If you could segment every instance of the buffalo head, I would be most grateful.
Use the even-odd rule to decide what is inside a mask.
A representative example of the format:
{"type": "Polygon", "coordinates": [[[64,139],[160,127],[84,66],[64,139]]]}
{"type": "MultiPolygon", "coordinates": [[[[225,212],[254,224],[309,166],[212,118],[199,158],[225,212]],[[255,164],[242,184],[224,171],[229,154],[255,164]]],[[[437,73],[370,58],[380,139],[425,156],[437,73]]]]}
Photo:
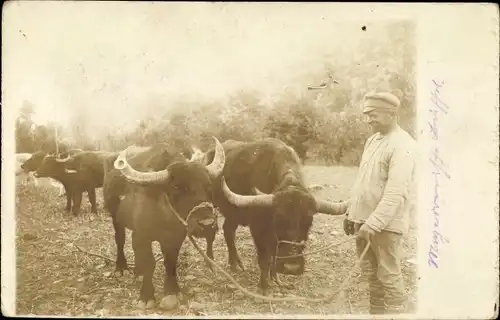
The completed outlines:
{"type": "Polygon", "coordinates": [[[216,149],[214,160],[209,165],[204,165],[197,161],[183,161],[171,163],[166,169],[158,171],[148,172],[137,171],[128,164],[127,159],[127,150],[122,151],[114,162],[114,167],[119,170],[129,182],[146,186],[155,186],[161,189],[166,196],[173,210],[185,219],[188,224],[189,231],[196,237],[202,237],[216,227],[216,215],[212,203],[212,181],[221,174],[225,163],[225,155],[223,147],[215,137],[216,149]]]}
{"type": "Polygon", "coordinates": [[[44,151],[38,151],[34,153],[33,153],[31,157],[22,164],[21,167],[24,171],[28,173],[29,172],[36,171],[41,164],[46,154],[44,151]]]}
{"type": "Polygon", "coordinates": [[[276,239],[269,239],[277,241],[277,256],[276,271],[280,273],[287,274],[298,275],[303,274],[305,265],[305,260],[303,256],[297,256],[302,254],[304,249],[313,220],[313,216],[318,212],[335,215],[339,214],[339,209],[338,205],[319,199],[317,199],[306,190],[295,186],[290,186],[281,191],[278,191],[272,194],[267,194],[262,192],[255,187],[253,191],[255,195],[242,195],[231,192],[223,176],[221,183],[223,192],[229,202],[238,207],[268,208],[271,215],[270,219],[276,239]],[[279,258],[290,256],[296,256],[288,258],[279,258]]]}
{"type": "Polygon", "coordinates": [[[37,177],[48,177],[55,176],[63,174],[71,174],[76,172],[75,170],[71,170],[67,169],[65,165],[68,161],[70,157],[64,159],[60,159],[53,155],[46,155],[41,162],[41,163],[34,174],[37,177]]]}

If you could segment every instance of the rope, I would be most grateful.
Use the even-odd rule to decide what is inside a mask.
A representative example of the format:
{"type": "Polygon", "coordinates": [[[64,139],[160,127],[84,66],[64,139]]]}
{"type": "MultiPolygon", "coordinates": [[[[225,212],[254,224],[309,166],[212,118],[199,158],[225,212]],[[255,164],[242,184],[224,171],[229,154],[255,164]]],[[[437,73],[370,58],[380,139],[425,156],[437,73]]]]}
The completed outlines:
{"type": "Polygon", "coordinates": [[[238,282],[221,267],[206,255],[206,254],[199,246],[194,238],[190,235],[187,236],[191,242],[200,254],[204,257],[205,261],[208,261],[211,265],[216,267],[220,271],[242,292],[249,296],[267,301],[276,302],[308,301],[309,302],[325,302],[330,300],[339,294],[349,283],[357,268],[356,267],[360,265],[369,248],[370,243],[367,243],[354,268],[352,268],[348,275],[339,288],[333,294],[326,296],[322,298],[315,299],[303,297],[285,297],[281,298],[264,296],[259,294],[254,293],[241,286],[238,282]]]}
{"type": "Polygon", "coordinates": [[[295,255],[287,256],[278,256],[275,258],[280,259],[292,258],[310,255],[322,252],[332,248],[333,247],[340,245],[347,242],[351,240],[353,238],[346,238],[346,239],[340,242],[329,245],[321,249],[318,249],[313,251],[295,255]]]}
{"type": "MultiPolygon", "coordinates": [[[[192,213],[198,209],[204,207],[208,207],[214,210],[214,208],[212,204],[208,202],[203,202],[198,205],[192,208],[188,214],[185,220],[178,214],[176,210],[171,207],[171,208],[175,215],[178,219],[184,226],[186,229],[187,232],[188,230],[188,224],[186,221],[188,221],[192,213]]],[[[205,258],[205,262],[206,262],[210,270],[214,273],[214,271],[211,266],[210,262],[205,258]]],[[[191,236],[188,232],[188,236],[191,237],[191,236]]],[[[203,254],[205,254],[204,251],[203,254]]]]}
{"type": "MultiPolygon", "coordinates": [[[[355,267],[351,269],[348,275],[337,290],[332,294],[321,298],[315,299],[303,297],[285,297],[281,298],[277,297],[270,297],[251,292],[242,286],[229,274],[225,270],[209,257],[206,254],[200,247],[191,234],[188,234],[188,238],[195,248],[202,256],[208,264],[215,267],[241,291],[245,294],[252,297],[267,301],[276,302],[308,301],[309,302],[325,302],[330,300],[339,294],[349,283],[356,270],[361,264],[370,246],[370,242],[368,242],[360,256],[356,262],[355,267]]],[[[188,225],[186,221],[180,217],[176,210],[172,210],[181,223],[187,228],[188,225]]],[[[188,215],[188,218],[194,210],[202,206],[206,206],[206,204],[202,203],[191,210],[188,215]]]]}

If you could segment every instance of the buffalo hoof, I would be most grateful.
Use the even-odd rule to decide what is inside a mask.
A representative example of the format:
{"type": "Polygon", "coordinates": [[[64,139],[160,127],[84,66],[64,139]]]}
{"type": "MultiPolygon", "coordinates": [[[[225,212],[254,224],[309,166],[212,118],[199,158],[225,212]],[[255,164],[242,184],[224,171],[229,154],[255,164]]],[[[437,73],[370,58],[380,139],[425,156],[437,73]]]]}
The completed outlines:
{"type": "Polygon", "coordinates": [[[236,264],[230,264],[230,268],[231,272],[235,273],[236,271],[237,273],[237,268],[236,264]]]}
{"type": "Polygon", "coordinates": [[[137,307],[140,309],[152,309],[156,307],[156,303],[155,300],[143,301],[139,300],[137,303],[137,307]]]}
{"type": "Polygon", "coordinates": [[[171,310],[177,307],[179,303],[179,300],[178,295],[171,294],[163,297],[160,303],[160,308],[164,309],[165,310],[171,310]]]}
{"type": "Polygon", "coordinates": [[[264,296],[268,296],[269,294],[269,289],[265,289],[259,288],[259,293],[264,296]]]}
{"type": "Polygon", "coordinates": [[[231,271],[236,273],[236,272],[240,271],[244,272],[245,270],[245,268],[241,265],[235,266],[237,265],[233,265],[230,267],[231,271]]]}
{"type": "Polygon", "coordinates": [[[280,288],[282,288],[288,290],[294,290],[296,289],[294,285],[289,283],[285,284],[280,282],[280,288]]]}
{"type": "Polygon", "coordinates": [[[179,301],[179,303],[182,303],[184,300],[184,296],[180,291],[177,295],[177,297],[179,301]]]}
{"type": "Polygon", "coordinates": [[[238,266],[240,270],[244,272],[245,270],[241,261],[239,260],[235,261],[237,262],[230,262],[230,270],[233,272],[238,272],[238,266]]]}
{"type": "Polygon", "coordinates": [[[123,269],[125,270],[116,270],[115,272],[115,276],[118,277],[124,276],[126,277],[130,275],[132,273],[127,269],[123,269]]]}
{"type": "Polygon", "coordinates": [[[235,261],[231,261],[230,263],[232,272],[233,271],[237,271],[236,270],[238,266],[241,270],[241,271],[245,271],[245,269],[241,260],[238,255],[235,259],[235,261]]]}

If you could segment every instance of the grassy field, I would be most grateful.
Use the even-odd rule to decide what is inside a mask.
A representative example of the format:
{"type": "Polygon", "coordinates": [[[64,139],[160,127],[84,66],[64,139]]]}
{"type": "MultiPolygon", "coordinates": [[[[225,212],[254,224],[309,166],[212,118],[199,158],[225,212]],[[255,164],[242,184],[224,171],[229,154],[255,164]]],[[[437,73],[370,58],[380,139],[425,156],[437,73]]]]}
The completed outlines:
{"type": "MultiPolygon", "coordinates": [[[[367,285],[357,271],[348,287],[329,303],[294,302],[288,303],[263,302],[246,296],[235,288],[221,273],[212,275],[201,257],[187,239],[184,243],[180,254],[178,274],[179,282],[188,300],[177,309],[167,312],[158,308],[146,311],[137,309],[135,302],[139,294],[139,289],[132,276],[119,278],[114,277],[114,263],[79,251],[76,245],[83,250],[111,258],[114,262],[116,249],[111,219],[102,208],[102,190],[98,190],[99,215],[91,214],[87,195],[82,202],[82,213],[76,218],[64,213],[65,197],[58,197],[55,188],[38,188],[17,182],[16,210],[17,232],[16,240],[17,258],[17,314],[84,316],[128,316],[147,315],[151,317],[175,315],[186,316],[243,314],[247,315],[278,314],[348,314],[367,313],[368,301],[367,285]]],[[[353,239],[319,254],[308,256],[305,274],[299,277],[281,275],[280,279],[288,288],[287,295],[319,297],[336,290],[356,262],[354,243],[353,239]]],[[[314,193],[326,199],[337,200],[346,199],[356,173],[356,168],[305,166],[307,183],[316,185],[314,193]]],[[[256,292],[259,275],[255,252],[248,228],[237,229],[237,248],[247,271],[234,273],[235,280],[251,291],[256,292]]],[[[311,251],[346,239],[342,229],[342,218],[322,215],[316,215],[307,249],[311,251]]],[[[416,266],[405,261],[414,255],[416,248],[415,231],[411,230],[404,240],[405,254],[403,258],[403,269],[408,300],[407,312],[415,311],[416,304],[416,266]]],[[[226,246],[220,229],[214,244],[215,260],[229,272],[226,246]]],[[[157,301],[162,297],[164,270],[163,263],[157,262],[154,279],[157,301]]],[[[130,232],[127,231],[125,253],[129,264],[133,262],[130,232]]],[[[154,243],[154,251],[160,255],[159,245],[154,243]]],[[[201,247],[205,246],[205,241],[199,241],[201,247]]],[[[222,227],[222,217],[218,225],[222,227]]]]}

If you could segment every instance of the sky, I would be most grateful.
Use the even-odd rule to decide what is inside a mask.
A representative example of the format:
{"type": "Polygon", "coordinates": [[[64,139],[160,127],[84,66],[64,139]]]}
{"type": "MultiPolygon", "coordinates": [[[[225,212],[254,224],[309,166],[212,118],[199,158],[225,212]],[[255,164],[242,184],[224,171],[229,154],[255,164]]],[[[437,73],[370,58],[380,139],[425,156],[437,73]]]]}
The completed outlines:
{"type": "Polygon", "coordinates": [[[207,99],[222,100],[238,90],[255,90],[266,97],[280,92],[302,73],[312,72],[323,69],[324,56],[336,48],[340,58],[353,53],[351,49],[365,36],[356,20],[344,20],[326,5],[297,4],[293,5],[248,3],[244,4],[207,3],[73,2],[42,2],[16,1],[5,4],[2,18],[3,28],[3,105],[18,109],[26,99],[35,105],[35,119],[36,123],[57,122],[68,128],[77,119],[86,119],[96,134],[135,126],[138,120],[151,113],[148,107],[159,102],[166,110],[178,99],[202,100],[207,99]]]}

